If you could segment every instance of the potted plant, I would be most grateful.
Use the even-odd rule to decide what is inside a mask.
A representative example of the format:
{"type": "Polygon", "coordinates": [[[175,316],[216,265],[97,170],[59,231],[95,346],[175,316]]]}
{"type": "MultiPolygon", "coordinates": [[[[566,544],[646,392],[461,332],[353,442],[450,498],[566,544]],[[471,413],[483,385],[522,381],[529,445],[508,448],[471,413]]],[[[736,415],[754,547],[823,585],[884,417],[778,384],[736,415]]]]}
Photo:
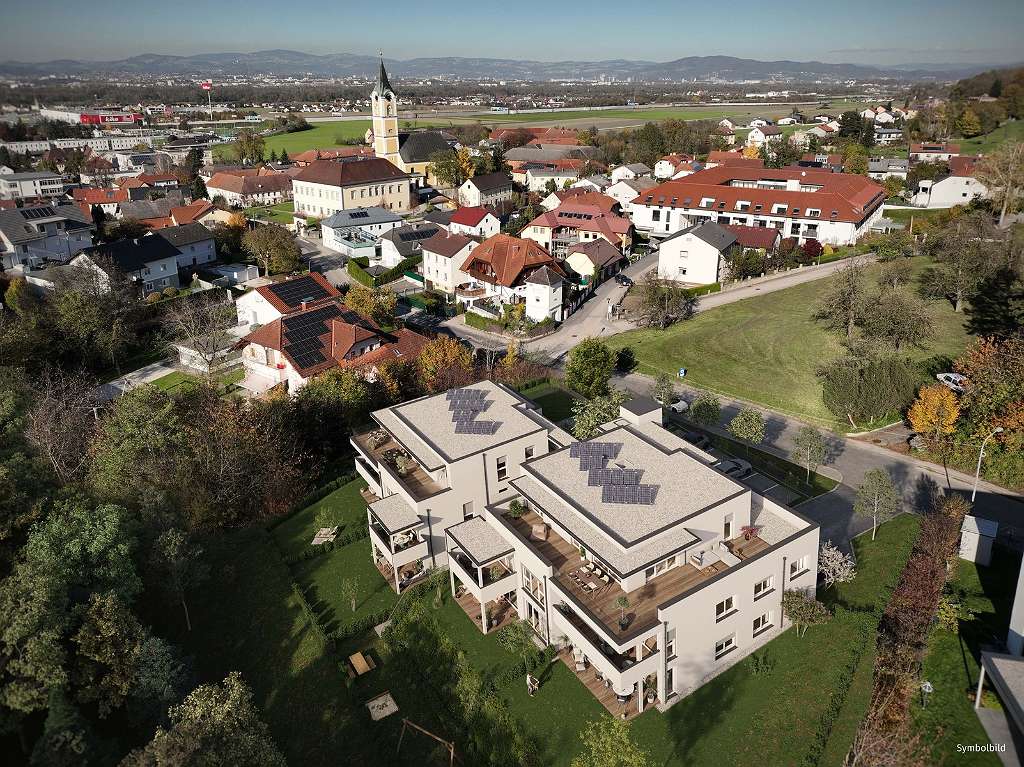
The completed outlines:
{"type": "Polygon", "coordinates": [[[647,676],[644,680],[643,685],[646,701],[649,704],[654,703],[657,694],[656,687],[656,678],[653,676],[647,676]]]}
{"type": "Polygon", "coordinates": [[[388,441],[389,436],[388,432],[383,429],[377,429],[370,433],[368,438],[368,442],[373,449],[377,449],[379,448],[388,441]]]}
{"type": "Polygon", "coordinates": [[[746,525],[741,528],[741,532],[745,541],[749,541],[758,534],[759,527],[755,525],[746,525]]]}
{"type": "Polygon", "coordinates": [[[497,564],[493,564],[489,569],[489,574],[492,582],[499,580],[502,576],[504,572],[504,568],[497,564]]]}
{"type": "Polygon", "coordinates": [[[509,505],[507,515],[513,519],[517,519],[523,516],[526,510],[522,502],[517,499],[513,499],[509,505]]]}
{"type": "Polygon", "coordinates": [[[630,608],[630,603],[628,599],[625,595],[621,595],[616,599],[615,604],[620,610],[620,615],[619,624],[620,630],[624,630],[628,626],[629,622],[625,614],[626,609],[630,608]]]}

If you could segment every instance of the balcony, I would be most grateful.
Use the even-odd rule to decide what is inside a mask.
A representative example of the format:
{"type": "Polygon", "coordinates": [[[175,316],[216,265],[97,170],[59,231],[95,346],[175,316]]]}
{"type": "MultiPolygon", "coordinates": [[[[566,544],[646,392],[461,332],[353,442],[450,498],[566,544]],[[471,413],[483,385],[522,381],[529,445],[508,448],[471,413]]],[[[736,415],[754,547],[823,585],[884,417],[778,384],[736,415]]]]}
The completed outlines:
{"type": "Polygon", "coordinates": [[[456,286],[455,292],[458,297],[463,298],[472,299],[484,297],[486,294],[486,288],[483,286],[473,287],[469,287],[470,284],[456,286]]]}
{"type": "Polygon", "coordinates": [[[642,709],[636,698],[637,693],[635,689],[628,695],[619,695],[613,690],[610,681],[592,664],[586,664],[586,668],[582,670],[577,670],[571,648],[560,651],[558,658],[570,669],[606,710],[614,716],[629,719],[656,705],[643,700],[642,709]]]}
{"type": "Polygon", "coordinates": [[[405,489],[414,500],[421,501],[443,492],[448,488],[435,481],[395,439],[381,429],[352,436],[351,441],[369,462],[394,480],[405,489]],[[380,431],[387,435],[383,443],[373,437],[380,431]]]}

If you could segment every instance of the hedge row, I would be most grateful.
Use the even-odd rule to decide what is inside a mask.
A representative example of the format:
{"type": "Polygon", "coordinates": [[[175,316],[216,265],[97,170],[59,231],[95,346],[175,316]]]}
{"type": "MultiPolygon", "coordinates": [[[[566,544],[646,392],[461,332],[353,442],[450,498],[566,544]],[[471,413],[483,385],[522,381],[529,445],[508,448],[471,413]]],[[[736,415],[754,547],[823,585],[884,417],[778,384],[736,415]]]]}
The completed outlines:
{"type": "Polygon", "coordinates": [[[336,643],[340,643],[350,638],[363,633],[386,621],[391,617],[392,609],[383,609],[373,613],[366,614],[355,619],[346,625],[336,630],[329,635],[330,640],[336,643]]]}
{"type": "Polygon", "coordinates": [[[348,275],[357,282],[367,287],[374,287],[374,277],[368,273],[359,261],[367,261],[368,266],[368,260],[362,257],[357,258],[351,258],[348,262],[347,267],[348,275]]]}
{"type": "Polygon", "coordinates": [[[713,293],[720,292],[722,288],[720,283],[716,282],[716,283],[689,288],[684,291],[687,296],[696,297],[713,293]]]}
{"type": "Polygon", "coordinates": [[[395,266],[383,272],[375,278],[375,285],[379,286],[384,285],[401,278],[407,270],[413,270],[421,263],[423,259],[422,255],[416,255],[404,259],[395,266]]]}
{"type": "Polygon", "coordinates": [[[464,316],[465,323],[471,327],[481,330],[498,333],[504,332],[501,324],[484,316],[472,311],[467,311],[464,316]]]}
{"type": "Polygon", "coordinates": [[[293,516],[329,495],[341,487],[358,478],[357,472],[351,472],[340,476],[314,490],[299,500],[293,508],[285,514],[276,518],[267,525],[265,529],[270,532],[293,516]]]}
{"type": "Polygon", "coordinates": [[[285,564],[290,567],[315,558],[369,537],[369,528],[365,525],[360,525],[344,534],[337,537],[332,541],[305,549],[302,553],[285,559],[285,564]]]}

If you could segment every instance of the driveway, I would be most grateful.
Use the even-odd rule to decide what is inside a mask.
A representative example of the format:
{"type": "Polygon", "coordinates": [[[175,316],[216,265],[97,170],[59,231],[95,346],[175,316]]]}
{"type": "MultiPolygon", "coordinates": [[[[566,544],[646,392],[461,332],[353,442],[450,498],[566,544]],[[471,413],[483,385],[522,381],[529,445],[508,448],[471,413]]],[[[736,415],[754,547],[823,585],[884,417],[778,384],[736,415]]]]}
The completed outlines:
{"type": "Polygon", "coordinates": [[[107,402],[114,399],[132,389],[145,383],[149,383],[175,371],[180,368],[169,362],[161,361],[144,367],[126,374],[109,382],[100,385],[95,389],[101,402],[107,402]]]}

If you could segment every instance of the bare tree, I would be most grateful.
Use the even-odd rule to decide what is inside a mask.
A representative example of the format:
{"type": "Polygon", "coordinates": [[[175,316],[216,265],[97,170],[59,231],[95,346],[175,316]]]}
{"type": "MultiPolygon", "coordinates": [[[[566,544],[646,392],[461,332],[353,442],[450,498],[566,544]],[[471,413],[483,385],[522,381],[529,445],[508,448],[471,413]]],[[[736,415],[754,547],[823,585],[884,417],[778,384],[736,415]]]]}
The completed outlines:
{"type": "Polygon", "coordinates": [[[40,455],[47,459],[61,483],[67,483],[81,475],[88,462],[88,447],[95,428],[99,403],[93,381],[83,376],[76,376],[54,369],[46,371],[35,384],[36,396],[26,418],[26,439],[40,455]]]}
{"type": "Polygon", "coordinates": [[[163,330],[169,341],[177,341],[191,350],[202,361],[206,377],[213,377],[215,361],[235,338],[229,331],[235,314],[232,307],[219,290],[212,290],[198,297],[188,297],[172,302],[162,317],[163,330]]]}
{"type": "Polygon", "coordinates": [[[1012,209],[1015,200],[1024,185],[1024,142],[1007,142],[995,149],[979,163],[976,173],[978,178],[986,187],[990,196],[1000,207],[999,225],[1003,227],[1008,209],[1012,209]]]}
{"type": "Polygon", "coordinates": [[[922,287],[927,294],[936,297],[949,297],[953,302],[956,313],[962,312],[965,301],[973,296],[981,282],[995,271],[1003,252],[1002,235],[993,224],[988,213],[981,211],[964,215],[951,222],[928,242],[928,252],[938,264],[926,270],[922,278],[922,287]]]}
{"type": "Polygon", "coordinates": [[[863,321],[867,306],[867,298],[864,261],[859,258],[851,258],[835,275],[830,281],[829,288],[815,311],[815,318],[822,320],[833,330],[844,332],[848,340],[853,339],[855,327],[863,321]]]}

